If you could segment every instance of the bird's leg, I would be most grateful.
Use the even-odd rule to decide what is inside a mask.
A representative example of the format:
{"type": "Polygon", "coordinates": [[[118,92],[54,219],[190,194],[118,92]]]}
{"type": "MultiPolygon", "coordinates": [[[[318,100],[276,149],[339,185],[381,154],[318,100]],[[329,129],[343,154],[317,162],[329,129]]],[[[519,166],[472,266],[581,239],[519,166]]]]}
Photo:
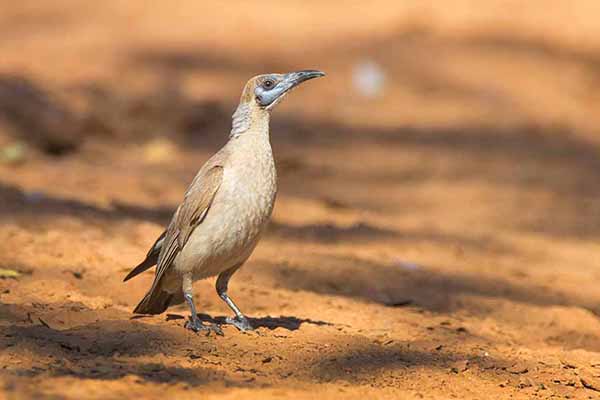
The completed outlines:
{"type": "Polygon", "coordinates": [[[235,318],[227,317],[226,322],[233,325],[242,331],[254,330],[253,328],[248,320],[227,294],[228,284],[229,281],[234,272],[240,267],[236,266],[219,274],[216,284],[216,290],[221,299],[226,303],[235,314],[235,318]]]}
{"type": "Polygon", "coordinates": [[[198,317],[193,299],[192,286],[192,279],[189,277],[184,277],[183,283],[183,287],[184,297],[190,309],[191,313],[190,320],[185,322],[185,327],[195,332],[204,331],[208,334],[210,334],[210,332],[214,332],[215,334],[223,336],[223,333],[220,327],[216,324],[211,324],[207,325],[203,324],[198,317]]]}

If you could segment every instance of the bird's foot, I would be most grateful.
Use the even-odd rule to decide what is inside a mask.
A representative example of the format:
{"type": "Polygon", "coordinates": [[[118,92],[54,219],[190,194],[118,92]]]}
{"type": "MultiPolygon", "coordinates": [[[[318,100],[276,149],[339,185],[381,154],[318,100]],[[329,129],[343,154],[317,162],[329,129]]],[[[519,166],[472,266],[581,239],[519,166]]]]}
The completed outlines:
{"type": "Polygon", "coordinates": [[[221,328],[218,324],[204,324],[197,318],[190,318],[190,320],[186,321],[185,325],[184,325],[186,329],[189,329],[197,333],[201,331],[206,332],[206,337],[212,333],[210,332],[217,334],[215,335],[223,336],[224,334],[221,328]]]}
{"type": "Polygon", "coordinates": [[[240,330],[241,331],[250,331],[254,329],[246,317],[243,316],[239,317],[235,316],[237,317],[227,317],[226,319],[226,323],[234,326],[240,330]]]}

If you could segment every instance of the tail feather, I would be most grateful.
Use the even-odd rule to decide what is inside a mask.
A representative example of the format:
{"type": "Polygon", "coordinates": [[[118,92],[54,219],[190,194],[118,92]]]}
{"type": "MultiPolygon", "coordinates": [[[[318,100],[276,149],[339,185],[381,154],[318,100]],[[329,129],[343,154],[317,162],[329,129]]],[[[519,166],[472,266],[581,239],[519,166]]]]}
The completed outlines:
{"type": "Polygon", "coordinates": [[[166,229],[158,238],[148,252],[144,261],[137,266],[125,277],[123,281],[127,281],[157,264],[158,260],[162,247],[163,241],[166,235],[166,229]]]}
{"type": "MultiPolygon", "coordinates": [[[[164,290],[163,280],[166,276],[155,276],[155,280],[151,288],[134,310],[134,313],[141,314],[158,314],[163,313],[170,305],[181,304],[184,300],[183,293],[180,286],[174,293],[164,290]]],[[[167,230],[161,234],[147,254],[145,260],[133,269],[123,280],[126,281],[145,271],[153,266],[157,264],[167,230]]]]}
{"type": "Polygon", "coordinates": [[[145,260],[137,266],[131,271],[128,274],[123,281],[125,282],[152,267],[157,264],[158,258],[158,254],[152,253],[147,256],[145,260]]]}
{"type": "Polygon", "coordinates": [[[183,293],[172,293],[157,288],[153,290],[150,290],[140,302],[134,310],[134,313],[139,314],[161,314],[171,305],[181,304],[184,300],[183,293]]]}

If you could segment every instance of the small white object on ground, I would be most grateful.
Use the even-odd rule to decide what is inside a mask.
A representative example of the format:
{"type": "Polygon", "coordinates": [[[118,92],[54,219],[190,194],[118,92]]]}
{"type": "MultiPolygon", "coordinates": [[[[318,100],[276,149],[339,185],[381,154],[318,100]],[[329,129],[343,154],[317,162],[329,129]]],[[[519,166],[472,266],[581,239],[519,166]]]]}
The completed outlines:
{"type": "Polygon", "coordinates": [[[355,65],[353,72],[353,83],[354,87],[363,97],[374,98],[382,95],[383,93],[385,81],[385,73],[379,64],[371,60],[366,60],[355,65]]]}

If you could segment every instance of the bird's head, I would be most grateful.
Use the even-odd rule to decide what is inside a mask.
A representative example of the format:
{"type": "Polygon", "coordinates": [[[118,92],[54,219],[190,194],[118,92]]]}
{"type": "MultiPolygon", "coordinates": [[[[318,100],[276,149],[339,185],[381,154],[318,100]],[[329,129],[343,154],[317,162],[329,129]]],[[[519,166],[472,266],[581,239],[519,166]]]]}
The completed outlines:
{"type": "Polygon", "coordinates": [[[249,80],[242,94],[241,103],[251,104],[259,108],[269,111],[273,109],[287,94],[299,85],[304,82],[311,79],[321,77],[325,75],[323,72],[316,70],[304,70],[283,74],[276,74],[278,73],[260,75],[256,76],[249,80]]]}
{"type": "Polygon", "coordinates": [[[326,75],[323,72],[315,70],[304,70],[283,74],[267,74],[255,76],[248,81],[242,93],[238,107],[232,117],[232,128],[230,136],[235,137],[248,130],[253,123],[260,123],[264,125],[265,120],[268,129],[268,123],[270,111],[292,90],[305,81],[326,75]]]}

